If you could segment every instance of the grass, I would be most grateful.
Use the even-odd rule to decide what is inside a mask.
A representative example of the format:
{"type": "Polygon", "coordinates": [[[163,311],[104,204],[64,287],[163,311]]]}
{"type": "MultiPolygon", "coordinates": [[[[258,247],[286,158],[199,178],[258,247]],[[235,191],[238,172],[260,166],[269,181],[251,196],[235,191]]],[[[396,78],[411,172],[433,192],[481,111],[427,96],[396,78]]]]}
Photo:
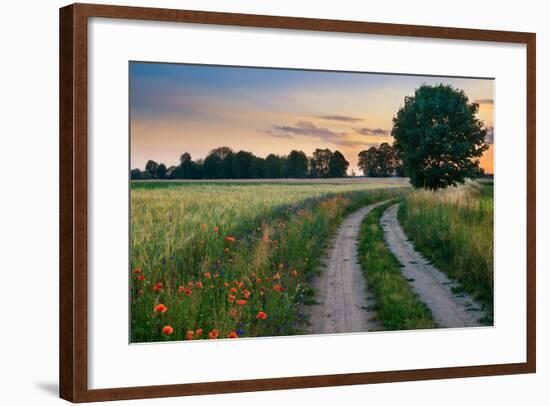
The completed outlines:
{"type": "Polygon", "coordinates": [[[380,224],[380,219],[385,209],[396,202],[391,202],[374,208],[363,220],[360,231],[359,254],[359,260],[369,285],[369,289],[375,300],[374,310],[386,330],[428,329],[436,327],[429,309],[412,290],[408,282],[401,273],[399,262],[385,244],[383,230],[380,224]]]}
{"type": "Polygon", "coordinates": [[[212,338],[269,336],[299,334],[301,322],[300,304],[311,299],[309,283],[331,233],[349,211],[370,203],[403,193],[403,189],[390,188],[375,190],[378,185],[275,184],[177,184],[152,182],[131,185],[131,341],[136,342],[212,338]]]}
{"type": "Polygon", "coordinates": [[[465,185],[435,192],[427,191],[414,191],[405,198],[399,212],[399,219],[408,237],[412,239],[417,249],[437,267],[461,283],[465,291],[472,294],[483,303],[489,312],[492,313],[493,296],[493,185],[488,183],[469,182],[465,185]]]}

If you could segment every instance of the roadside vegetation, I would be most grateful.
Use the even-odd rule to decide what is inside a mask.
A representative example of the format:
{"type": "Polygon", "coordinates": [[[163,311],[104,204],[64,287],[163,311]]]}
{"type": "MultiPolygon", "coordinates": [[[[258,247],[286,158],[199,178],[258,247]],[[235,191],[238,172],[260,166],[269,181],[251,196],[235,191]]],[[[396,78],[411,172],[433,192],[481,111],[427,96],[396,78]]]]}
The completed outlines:
{"type": "Polygon", "coordinates": [[[393,201],[375,208],[365,218],[361,226],[358,251],[359,255],[359,260],[368,283],[369,292],[374,296],[375,302],[374,309],[385,330],[429,329],[436,327],[429,309],[412,290],[408,282],[401,272],[399,262],[391,252],[385,243],[383,230],[380,224],[380,219],[385,209],[396,202],[393,201]]]}
{"type": "Polygon", "coordinates": [[[477,182],[469,181],[465,185],[436,191],[416,190],[407,195],[399,211],[399,219],[408,237],[412,239],[417,249],[438,268],[461,283],[465,291],[472,294],[486,305],[488,311],[492,314],[493,296],[493,182],[477,182]]]}
{"type": "Polygon", "coordinates": [[[312,291],[308,283],[312,277],[332,231],[347,213],[359,207],[403,193],[403,189],[389,188],[375,190],[376,185],[292,184],[201,184],[139,183],[131,186],[131,341],[136,342],[269,336],[299,334],[301,329],[300,305],[311,299],[312,291]]]}

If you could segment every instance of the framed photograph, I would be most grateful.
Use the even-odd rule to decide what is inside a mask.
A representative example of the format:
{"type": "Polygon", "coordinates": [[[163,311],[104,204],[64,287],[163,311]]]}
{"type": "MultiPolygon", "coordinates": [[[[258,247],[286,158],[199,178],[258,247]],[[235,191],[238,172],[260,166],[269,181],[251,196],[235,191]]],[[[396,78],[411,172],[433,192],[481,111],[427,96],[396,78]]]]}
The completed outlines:
{"type": "Polygon", "coordinates": [[[535,34],[529,33],[83,4],[74,4],[60,9],[60,397],[81,402],[527,373],[536,371],[535,280],[535,34]]]}

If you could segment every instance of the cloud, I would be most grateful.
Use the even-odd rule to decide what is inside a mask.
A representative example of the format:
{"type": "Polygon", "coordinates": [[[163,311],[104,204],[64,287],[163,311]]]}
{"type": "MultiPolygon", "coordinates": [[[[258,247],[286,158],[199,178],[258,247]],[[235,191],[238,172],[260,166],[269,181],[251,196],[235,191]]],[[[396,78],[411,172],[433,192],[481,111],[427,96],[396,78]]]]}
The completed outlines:
{"type": "Polygon", "coordinates": [[[486,128],[486,132],[485,141],[487,144],[494,144],[494,127],[492,126],[490,126],[486,128]]]}
{"type": "Polygon", "coordinates": [[[355,140],[350,138],[351,133],[343,132],[336,132],[324,127],[319,127],[308,121],[300,121],[292,125],[273,125],[271,129],[263,130],[263,132],[279,138],[295,138],[299,136],[315,137],[338,146],[353,146],[370,145],[366,142],[361,140],[355,140]]]}
{"type": "Polygon", "coordinates": [[[322,119],[326,120],[344,122],[354,123],[356,122],[363,121],[363,119],[361,118],[354,117],[350,116],[338,115],[321,115],[323,116],[318,116],[316,117],[322,119]]]}
{"type": "Polygon", "coordinates": [[[478,99],[474,101],[474,103],[479,104],[494,105],[494,99],[491,99],[488,98],[484,99],[478,99]]]}
{"type": "Polygon", "coordinates": [[[390,135],[390,131],[379,128],[370,128],[365,127],[361,128],[354,128],[354,131],[359,134],[364,135],[368,135],[373,136],[371,135],[380,136],[388,136],[390,135]]]}

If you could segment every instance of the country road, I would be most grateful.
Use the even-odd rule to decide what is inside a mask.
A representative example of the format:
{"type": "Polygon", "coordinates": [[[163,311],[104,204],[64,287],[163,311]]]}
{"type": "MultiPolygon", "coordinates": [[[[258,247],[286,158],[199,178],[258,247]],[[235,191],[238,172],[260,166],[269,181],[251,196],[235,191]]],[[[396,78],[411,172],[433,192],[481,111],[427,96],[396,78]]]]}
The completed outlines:
{"type": "Polygon", "coordinates": [[[340,226],[329,247],[328,255],[323,264],[321,274],[314,282],[317,304],[309,306],[306,310],[309,314],[309,325],[306,330],[308,334],[363,332],[379,328],[379,324],[373,320],[375,313],[367,309],[370,304],[367,300],[367,286],[357,256],[357,241],[362,220],[372,209],[386,202],[380,202],[362,208],[349,215],[340,226]]]}
{"type": "Polygon", "coordinates": [[[395,204],[389,207],[384,213],[380,222],[384,231],[385,242],[402,266],[401,270],[403,275],[409,282],[414,292],[418,294],[421,301],[425,303],[431,310],[433,318],[438,327],[465,327],[480,326],[479,319],[485,315],[481,310],[481,305],[467,294],[453,294],[452,289],[456,284],[443,273],[430,264],[423,256],[416,251],[412,243],[408,240],[399,223],[397,217],[399,205],[395,204]]]}

